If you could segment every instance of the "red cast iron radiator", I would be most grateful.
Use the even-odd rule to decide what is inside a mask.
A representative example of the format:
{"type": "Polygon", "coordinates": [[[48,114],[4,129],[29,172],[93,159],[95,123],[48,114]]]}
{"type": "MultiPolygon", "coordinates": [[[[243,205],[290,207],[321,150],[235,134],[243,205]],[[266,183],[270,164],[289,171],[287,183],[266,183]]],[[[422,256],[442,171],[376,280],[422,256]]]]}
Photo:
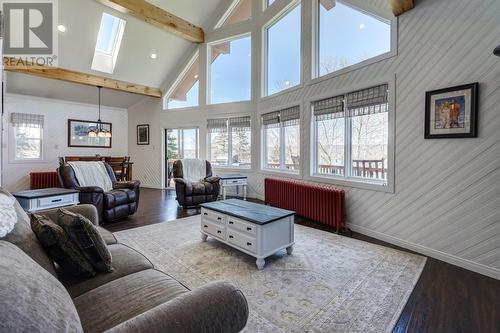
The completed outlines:
{"type": "Polygon", "coordinates": [[[32,190],[50,188],[57,188],[61,187],[60,184],[57,172],[31,172],[30,175],[30,189],[32,190]]]}
{"type": "Polygon", "coordinates": [[[295,211],[298,215],[321,223],[335,228],[336,232],[346,231],[345,218],[345,193],[344,191],[315,184],[306,183],[301,181],[265,178],[265,203],[277,207],[295,211]]]}

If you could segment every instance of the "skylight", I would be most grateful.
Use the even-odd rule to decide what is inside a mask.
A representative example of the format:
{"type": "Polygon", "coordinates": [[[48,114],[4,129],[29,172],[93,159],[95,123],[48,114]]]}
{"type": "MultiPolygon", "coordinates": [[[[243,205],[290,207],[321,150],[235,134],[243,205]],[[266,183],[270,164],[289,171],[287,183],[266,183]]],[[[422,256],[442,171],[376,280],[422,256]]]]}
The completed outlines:
{"type": "Polygon", "coordinates": [[[124,32],[126,21],[106,13],[103,13],[99,31],[96,44],[94,56],[91,69],[112,74],[114,70],[124,32]]]}

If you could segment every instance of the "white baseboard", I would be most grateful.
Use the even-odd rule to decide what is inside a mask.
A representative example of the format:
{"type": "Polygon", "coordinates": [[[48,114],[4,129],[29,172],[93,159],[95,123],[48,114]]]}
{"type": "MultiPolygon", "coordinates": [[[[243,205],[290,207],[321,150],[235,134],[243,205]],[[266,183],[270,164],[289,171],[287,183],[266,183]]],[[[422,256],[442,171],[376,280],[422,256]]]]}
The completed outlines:
{"type": "Polygon", "coordinates": [[[160,189],[165,189],[161,186],[156,184],[149,184],[141,183],[140,187],[143,188],[160,189]]]}
{"type": "Polygon", "coordinates": [[[376,231],[354,224],[348,223],[348,227],[353,231],[396,245],[419,253],[466,269],[495,279],[500,280],[500,270],[487,266],[437,250],[424,246],[403,240],[399,238],[376,231]]]}

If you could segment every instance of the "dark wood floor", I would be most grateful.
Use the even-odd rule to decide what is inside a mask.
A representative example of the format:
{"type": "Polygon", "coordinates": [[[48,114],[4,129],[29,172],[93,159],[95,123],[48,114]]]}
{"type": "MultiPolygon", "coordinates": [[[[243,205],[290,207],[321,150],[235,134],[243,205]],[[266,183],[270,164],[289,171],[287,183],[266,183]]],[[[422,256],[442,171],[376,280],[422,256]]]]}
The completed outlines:
{"type": "MultiPolygon", "coordinates": [[[[405,307],[393,332],[422,332],[457,333],[461,332],[468,333],[500,333],[500,281],[460,268],[429,257],[422,274],[405,307]]],[[[175,192],[169,191],[142,189],[139,210],[135,215],[124,221],[104,226],[112,232],[158,223],[162,223],[180,218],[200,214],[199,209],[181,209],[175,200],[175,192]]],[[[393,248],[402,249],[387,243],[353,232],[353,238],[393,248]]],[[[331,232],[329,228],[299,217],[296,223],[331,232]]]]}

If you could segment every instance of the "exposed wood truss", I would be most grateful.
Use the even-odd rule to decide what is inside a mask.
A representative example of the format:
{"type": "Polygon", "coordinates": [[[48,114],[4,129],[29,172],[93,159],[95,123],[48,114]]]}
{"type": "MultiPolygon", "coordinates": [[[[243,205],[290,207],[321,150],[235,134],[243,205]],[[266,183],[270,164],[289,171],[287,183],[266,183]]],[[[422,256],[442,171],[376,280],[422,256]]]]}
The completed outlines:
{"type": "Polygon", "coordinates": [[[60,68],[34,64],[28,61],[22,59],[7,57],[3,57],[5,71],[21,73],[50,79],[53,79],[92,86],[100,86],[109,89],[130,93],[151,97],[160,98],[162,97],[162,93],[160,89],[116,80],[109,78],[60,68]]]}
{"type": "Polygon", "coordinates": [[[411,10],[414,6],[414,0],[387,0],[389,4],[389,6],[393,12],[395,16],[398,16],[402,14],[407,11],[411,10]]]}
{"type": "Polygon", "coordinates": [[[134,16],[139,19],[177,35],[192,42],[199,43],[204,43],[204,31],[199,27],[158,7],[143,0],[97,0],[98,2],[123,13],[134,16]]]}

